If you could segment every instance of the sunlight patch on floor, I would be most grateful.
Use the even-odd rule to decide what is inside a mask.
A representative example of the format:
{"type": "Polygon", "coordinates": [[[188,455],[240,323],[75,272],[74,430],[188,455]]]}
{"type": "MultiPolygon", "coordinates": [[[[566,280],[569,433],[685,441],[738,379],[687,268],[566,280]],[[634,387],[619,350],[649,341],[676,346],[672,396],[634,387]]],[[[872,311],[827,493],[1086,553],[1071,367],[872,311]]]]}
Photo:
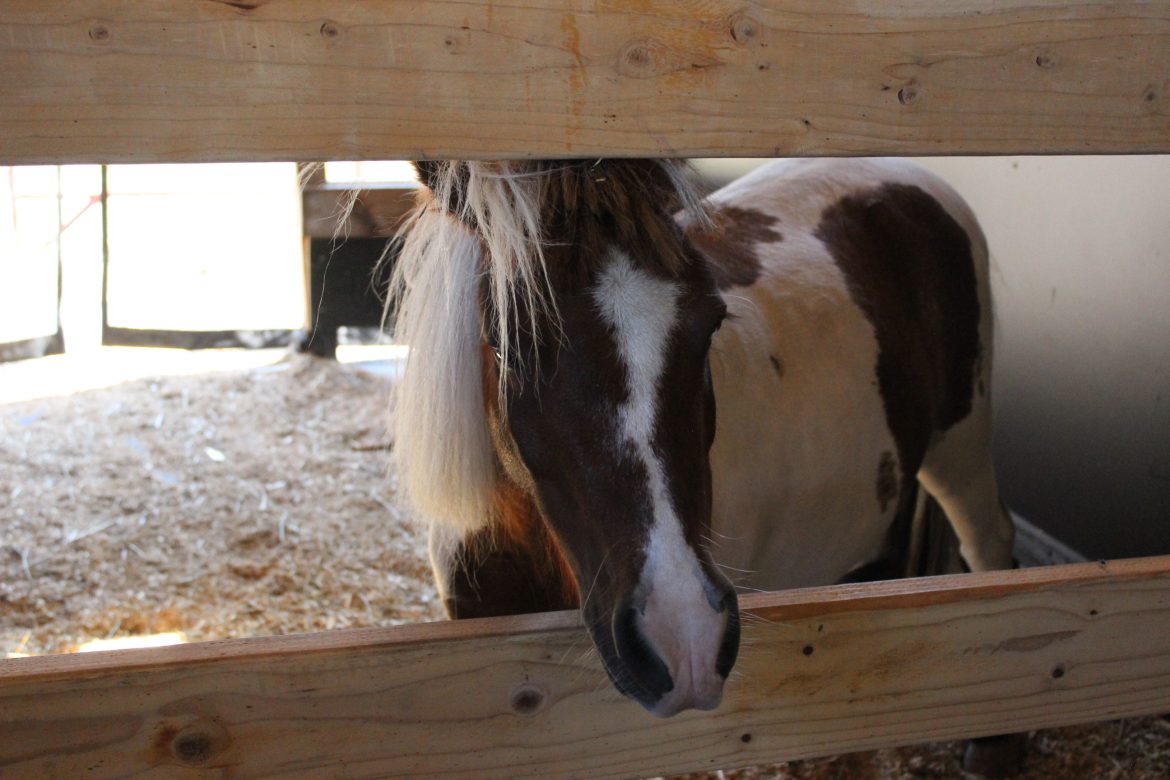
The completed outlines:
{"type": "Polygon", "coordinates": [[[67,395],[94,389],[108,387],[147,377],[188,375],[254,368],[278,363],[288,352],[284,349],[248,350],[239,349],[194,351],[133,347],[102,347],[94,349],[29,360],[0,364],[0,404],[67,395]]]}
{"type": "Polygon", "coordinates": [[[183,644],[188,641],[182,632],[174,631],[162,633],[89,640],[78,646],[77,651],[83,653],[88,652],[162,647],[183,644]]]}
{"type": "MultiPolygon", "coordinates": [[[[54,356],[0,364],[0,405],[41,398],[58,397],[150,377],[183,376],[252,369],[279,370],[291,353],[285,348],[250,350],[245,349],[189,350],[133,347],[100,347],[54,356]]],[[[338,362],[355,365],[370,372],[393,377],[400,375],[408,349],[400,345],[341,345],[337,351],[338,362]]]]}

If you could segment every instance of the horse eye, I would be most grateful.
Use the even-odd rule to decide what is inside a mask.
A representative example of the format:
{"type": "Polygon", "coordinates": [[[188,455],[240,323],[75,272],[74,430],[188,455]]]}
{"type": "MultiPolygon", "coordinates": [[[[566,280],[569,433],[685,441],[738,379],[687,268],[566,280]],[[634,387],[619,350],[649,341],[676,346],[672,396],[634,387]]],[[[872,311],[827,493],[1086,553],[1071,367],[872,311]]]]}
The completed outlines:
{"type": "Polygon", "coordinates": [[[728,317],[728,312],[725,306],[719,312],[712,329],[712,333],[719,331],[722,326],[728,317]]]}

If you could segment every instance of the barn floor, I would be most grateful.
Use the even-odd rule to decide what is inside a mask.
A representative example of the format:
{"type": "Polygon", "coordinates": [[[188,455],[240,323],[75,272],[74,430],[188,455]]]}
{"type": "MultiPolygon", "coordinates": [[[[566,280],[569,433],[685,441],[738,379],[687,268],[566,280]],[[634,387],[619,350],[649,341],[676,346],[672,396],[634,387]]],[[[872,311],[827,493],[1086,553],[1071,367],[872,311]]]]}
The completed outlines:
{"type": "MultiPolygon", "coordinates": [[[[441,615],[429,577],[421,535],[394,502],[394,475],[387,475],[386,380],[351,367],[296,356],[272,366],[212,374],[139,380],[69,396],[0,403],[0,652],[40,654],[71,651],[85,641],[174,631],[191,640],[276,634],[435,619],[441,615]]],[[[1170,779],[1170,723],[1156,717],[1035,733],[1032,737],[1024,778],[1123,778],[1130,780],[1170,779]]],[[[936,744],[726,772],[728,778],[960,778],[961,743],[936,744]]],[[[0,384],[15,376],[0,366],[0,384]]]]}

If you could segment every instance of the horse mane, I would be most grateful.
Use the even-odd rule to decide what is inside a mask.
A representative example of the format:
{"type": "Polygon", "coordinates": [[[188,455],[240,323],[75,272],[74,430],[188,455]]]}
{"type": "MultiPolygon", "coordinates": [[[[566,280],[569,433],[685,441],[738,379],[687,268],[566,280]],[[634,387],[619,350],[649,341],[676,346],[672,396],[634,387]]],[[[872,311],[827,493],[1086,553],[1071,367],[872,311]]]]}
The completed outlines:
{"type": "Polygon", "coordinates": [[[401,246],[392,272],[386,310],[395,340],[410,346],[405,373],[397,386],[393,424],[400,491],[423,517],[468,533],[493,522],[493,497],[500,477],[487,423],[481,343],[490,328],[498,357],[498,391],[501,409],[511,370],[526,364],[528,356],[517,354],[516,334],[523,329],[534,338],[559,340],[561,323],[550,281],[549,255],[568,243],[588,251],[597,232],[586,227],[603,218],[620,240],[649,233],[667,270],[684,257],[683,236],[671,217],[679,209],[690,210],[702,220],[709,219],[687,163],[669,160],[602,160],[592,161],[450,161],[418,163],[425,188],[420,190],[419,202],[397,233],[401,246]],[[480,317],[481,304],[492,320],[486,329],[480,317]],[[550,243],[553,233],[561,243],[550,243]]]}

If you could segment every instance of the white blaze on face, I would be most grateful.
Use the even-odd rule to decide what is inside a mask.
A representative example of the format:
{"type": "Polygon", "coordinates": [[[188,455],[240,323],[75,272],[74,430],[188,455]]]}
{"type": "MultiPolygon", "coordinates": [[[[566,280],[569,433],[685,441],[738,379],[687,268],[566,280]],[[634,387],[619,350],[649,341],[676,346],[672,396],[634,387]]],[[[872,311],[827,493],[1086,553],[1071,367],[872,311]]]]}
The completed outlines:
{"type": "Polygon", "coordinates": [[[678,318],[679,285],[636,268],[627,255],[615,249],[593,292],[595,303],[612,331],[627,375],[629,397],[618,409],[620,446],[632,448],[645,468],[653,513],[639,588],[649,595],[638,628],[668,667],[675,686],[657,706],[655,713],[666,716],[690,706],[707,709],[717,706],[721,697],[723,680],[714,668],[726,625],[726,612],[716,612],[707,598],[707,579],[693,550],[687,543],[672,500],[662,464],[652,445],[657,413],[657,395],[671,333],[678,318]]]}

